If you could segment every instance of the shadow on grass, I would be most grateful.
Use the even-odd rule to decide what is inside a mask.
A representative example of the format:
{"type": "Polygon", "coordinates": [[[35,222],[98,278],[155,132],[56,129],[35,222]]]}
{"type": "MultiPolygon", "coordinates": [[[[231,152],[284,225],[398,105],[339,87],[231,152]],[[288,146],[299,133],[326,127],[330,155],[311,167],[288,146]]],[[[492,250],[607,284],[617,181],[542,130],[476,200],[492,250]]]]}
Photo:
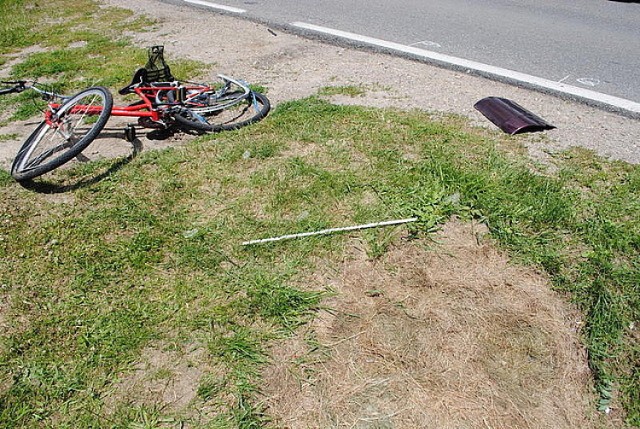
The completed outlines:
{"type": "MultiPolygon", "coordinates": [[[[93,185],[105,179],[121,169],[132,161],[142,151],[143,147],[142,142],[136,137],[132,142],[133,150],[131,154],[121,159],[114,163],[106,170],[94,176],[82,178],[75,183],[62,185],[55,183],[30,180],[19,182],[24,188],[38,193],[49,194],[57,194],[72,191],[93,185]]],[[[89,161],[82,153],[76,157],[82,161],[89,161]]]]}

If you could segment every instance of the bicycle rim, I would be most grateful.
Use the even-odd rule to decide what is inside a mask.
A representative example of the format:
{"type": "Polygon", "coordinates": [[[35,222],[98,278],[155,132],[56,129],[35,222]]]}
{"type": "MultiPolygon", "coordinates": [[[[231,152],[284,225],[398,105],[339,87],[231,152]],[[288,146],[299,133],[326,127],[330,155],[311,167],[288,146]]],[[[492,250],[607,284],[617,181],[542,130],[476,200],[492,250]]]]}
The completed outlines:
{"type": "Polygon", "coordinates": [[[237,104],[242,103],[251,95],[251,90],[246,83],[223,75],[217,75],[222,81],[222,85],[217,88],[212,87],[207,90],[204,88],[198,88],[198,85],[192,88],[193,92],[187,94],[184,105],[186,107],[199,115],[206,115],[215,114],[223,110],[228,109],[237,104]]]}
{"type": "Polygon", "coordinates": [[[241,90],[234,91],[229,91],[221,94],[213,91],[209,91],[201,93],[198,96],[188,100],[184,103],[185,107],[201,115],[209,115],[216,114],[226,109],[232,108],[236,105],[244,103],[247,98],[251,96],[251,92],[245,92],[241,90]]]}
{"type": "Polygon", "coordinates": [[[201,132],[214,132],[238,129],[263,119],[268,113],[270,109],[270,101],[262,94],[252,91],[239,102],[213,114],[203,113],[191,108],[175,116],[176,122],[185,129],[195,130],[201,132]]]}
{"type": "Polygon", "coordinates": [[[43,122],[37,128],[27,139],[14,160],[11,173],[14,178],[19,181],[30,179],[46,173],[71,160],[87,147],[100,132],[106,123],[110,115],[113,101],[111,95],[104,87],[93,87],[79,93],[60,106],[54,113],[51,119],[43,122]]]}

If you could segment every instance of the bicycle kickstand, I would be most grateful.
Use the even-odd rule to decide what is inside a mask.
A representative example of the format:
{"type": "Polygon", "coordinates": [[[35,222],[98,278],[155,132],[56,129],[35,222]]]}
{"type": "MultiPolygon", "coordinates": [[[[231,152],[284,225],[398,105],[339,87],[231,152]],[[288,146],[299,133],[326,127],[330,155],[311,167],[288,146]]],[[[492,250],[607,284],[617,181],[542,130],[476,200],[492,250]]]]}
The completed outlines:
{"type": "Polygon", "coordinates": [[[133,124],[129,124],[124,128],[124,132],[125,138],[128,142],[132,143],[135,141],[136,137],[136,130],[133,124]]]}

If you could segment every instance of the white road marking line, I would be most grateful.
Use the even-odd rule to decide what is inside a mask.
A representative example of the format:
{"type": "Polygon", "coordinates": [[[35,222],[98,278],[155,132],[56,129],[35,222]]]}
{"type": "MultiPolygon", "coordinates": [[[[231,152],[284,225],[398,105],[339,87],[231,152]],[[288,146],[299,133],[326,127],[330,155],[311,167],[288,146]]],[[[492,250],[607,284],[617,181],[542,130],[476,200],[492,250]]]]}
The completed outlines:
{"type": "Polygon", "coordinates": [[[544,89],[575,96],[579,98],[592,101],[638,114],[640,114],[640,103],[617,97],[538,77],[515,71],[439,53],[405,45],[348,32],[315,25],[301,22],[295,22],[290,25],[299,28],[338,37],[353,41],[409,54],[437,62],[475,71],[494,76],[502,77],[544,89]]]}
{"type": "Polygon", "coordinates": [[[222,5],[201,0],[183,0],[187,3],[209,7],[210,8],[222,10],[228,12],[234,13],[241,14],[246,12],[246,10],[238,8],[222,5]]]}
{"type": "Polygon", "coordinates": [[[595,78],[580,78],[576,79],[576,81],[584,85],[594,87],[600,84],[600,80],[595,78]]]}
{"type": "Polygon", "coordinates": [[[428,47],[439,48],[443,47],[442,46],[436,42],[425,40],[426,41],[421,41],[410,44],[409,46],[416,46],[420,45],[428,47]]]}

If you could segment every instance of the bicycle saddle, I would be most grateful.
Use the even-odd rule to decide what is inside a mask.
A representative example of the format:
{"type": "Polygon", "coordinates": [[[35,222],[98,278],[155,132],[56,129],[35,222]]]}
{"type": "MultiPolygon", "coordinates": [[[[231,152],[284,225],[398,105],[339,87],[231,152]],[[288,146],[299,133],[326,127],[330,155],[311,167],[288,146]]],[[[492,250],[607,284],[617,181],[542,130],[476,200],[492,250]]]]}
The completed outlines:
{"type": "Polygon", "coordinates": [[[133,76],[131,83],[125,87],[119,90],[119,94],[124,95],[129,94],[134,92],[134,88],[138,85],[144,82],[147,82],[148,78],[148,71],[144,68],[140,68],[136,70],[133,76]]]}

